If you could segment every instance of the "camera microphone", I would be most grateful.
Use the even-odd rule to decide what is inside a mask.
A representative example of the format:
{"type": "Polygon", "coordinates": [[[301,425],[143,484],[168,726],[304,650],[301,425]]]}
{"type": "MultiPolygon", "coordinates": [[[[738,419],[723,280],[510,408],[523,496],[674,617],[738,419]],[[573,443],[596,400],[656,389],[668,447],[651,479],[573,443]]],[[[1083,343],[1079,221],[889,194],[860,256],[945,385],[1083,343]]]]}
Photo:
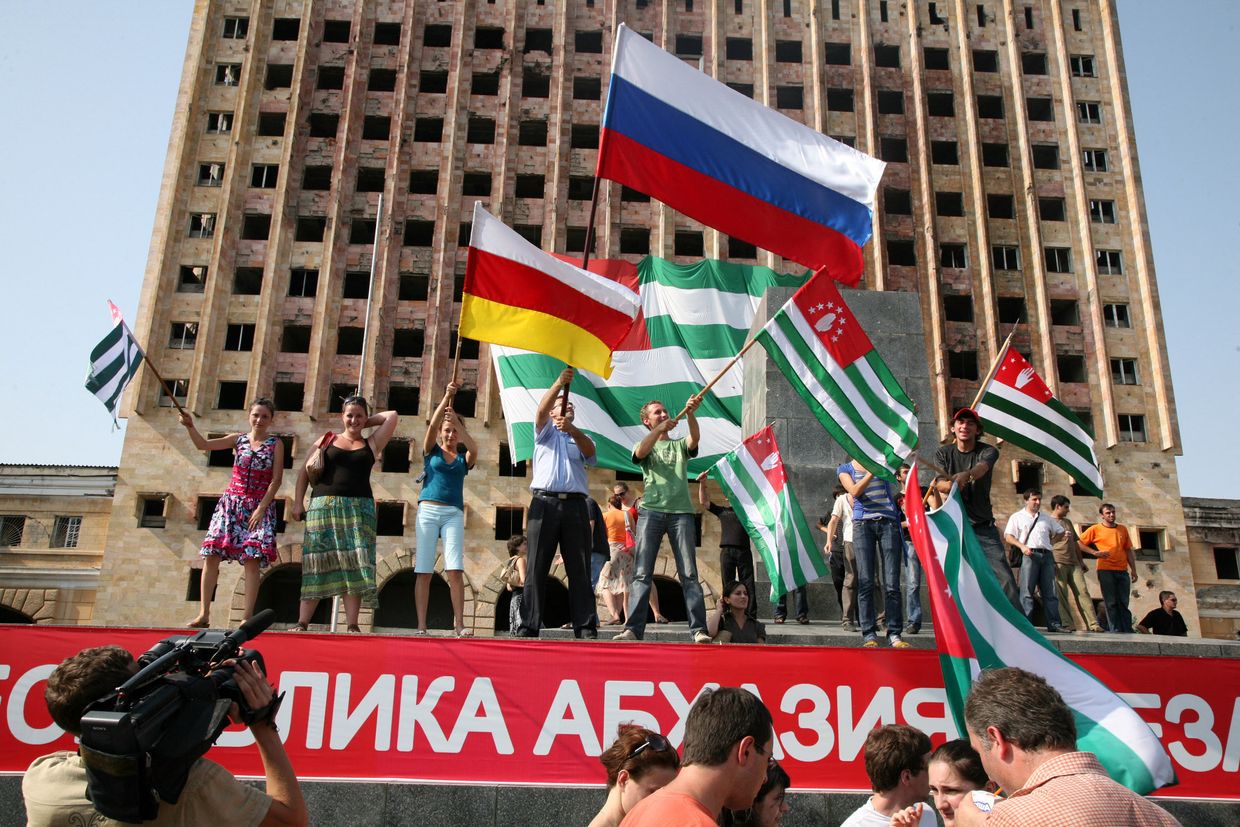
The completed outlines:
{"type": "Polygon", "coordinates": [[[269,628],[276,619],[276,614],[274,610],[269,608],[260,612],[245,622],[234,631],[228,634],[220,644],[215,655],[215,660],[224,660],[235,656],[244,644],[269,628]]]}

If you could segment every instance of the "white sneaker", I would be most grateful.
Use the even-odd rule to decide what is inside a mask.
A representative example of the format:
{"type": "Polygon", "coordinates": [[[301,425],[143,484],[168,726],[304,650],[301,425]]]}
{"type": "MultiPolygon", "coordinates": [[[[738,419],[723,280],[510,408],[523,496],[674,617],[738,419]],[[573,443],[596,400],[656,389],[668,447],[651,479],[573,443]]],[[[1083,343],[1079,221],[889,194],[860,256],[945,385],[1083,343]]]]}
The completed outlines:
{"type": "Polygon", "coordinates": [[[617,634],[612,637],[612,641],[637,641],[638,639],[636,635],[629,629],[626,629],[618,634],[617,634]]]}
{"type": "Polygon", "coordinates": [[[693,642],[696,644],[708,644],[712,642],[711,636],[702,631],[698,631],[693,633],[693,642]]]}

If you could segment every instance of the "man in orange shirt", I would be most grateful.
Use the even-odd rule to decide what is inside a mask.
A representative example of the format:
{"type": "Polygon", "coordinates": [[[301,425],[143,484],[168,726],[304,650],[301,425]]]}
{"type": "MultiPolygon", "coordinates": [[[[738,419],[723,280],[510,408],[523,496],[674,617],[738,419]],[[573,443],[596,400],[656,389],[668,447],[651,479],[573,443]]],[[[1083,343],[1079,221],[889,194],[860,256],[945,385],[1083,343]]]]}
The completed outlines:
{"type": "Polygon", "coordinates": [[[752,807],[756,796],[765,781],[774,746],[771,714],[761,700],[746,690],[733,686],[702,692],[686,717],[681,772],[668,784],[639,802],[621,822],[621,827],[715,827],[722,808],[744,810],[752,807]]]}
{"type": "Polygon", "coordinates": [[[1103,503],[1099,510],[1103,522],[1091,526],[1079,537],[1078,544],[1083,553],[1087,552],[1097,559],[1097,573],[1111,632],[1132,633],[1132,617],[1128,609],[1131,586],[1137,575],[1132,543],[1127,529],[1116,524],[1117,511],[1113,504],[1103,503]]]}

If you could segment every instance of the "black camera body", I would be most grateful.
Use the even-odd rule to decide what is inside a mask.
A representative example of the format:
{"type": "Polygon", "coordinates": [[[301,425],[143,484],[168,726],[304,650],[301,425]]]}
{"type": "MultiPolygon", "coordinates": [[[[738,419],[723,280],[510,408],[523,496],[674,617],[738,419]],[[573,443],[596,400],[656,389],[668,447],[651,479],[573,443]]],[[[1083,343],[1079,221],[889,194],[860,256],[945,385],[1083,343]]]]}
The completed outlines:
{"type": "Polygon", "coordinates": [[[193,765],[214,744],[228,724],[228,711],[237,702],[244,722],[274,715],[280,698],[258,711],[249,707],[235,679],[235,665],[221,666],[228,659],[251,661],[267,672],[260,652],[240,649],[241,645],[267,628],[276,616],[267,609],[230,634],[209,630],[190,636],[165,638],[138,659],[139,671],[115,691],[89,706],[81,721],[80,752],[87,771],[89,800],[102,815],[131,824],[156,818],[160,800],[176,804],[193,765]]]}

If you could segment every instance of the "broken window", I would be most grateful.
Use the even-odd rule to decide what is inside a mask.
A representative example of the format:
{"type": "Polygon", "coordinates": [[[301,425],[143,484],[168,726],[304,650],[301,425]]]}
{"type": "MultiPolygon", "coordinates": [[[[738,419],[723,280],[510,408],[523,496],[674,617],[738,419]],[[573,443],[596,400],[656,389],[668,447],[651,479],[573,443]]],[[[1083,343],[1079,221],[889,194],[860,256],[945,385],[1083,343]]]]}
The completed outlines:
{"type": "Polygon", "coordinates": [[[490,173],[467,172],[463,174],[462,194],[469,196],[488,196],[491,194],[492,182],[492,177],[490,173]]]}
{"type": "Polygon", "coordinates": [[[882,68],[900,68],[900,53],[899,46],[878,44],[874,48],[875,67],[882,68]]]}
{"type": "Polygon", "coordinates": [[[191,322],[172,322],[168,345],[169,349],[191,350],[195,347],[198,328],[198,324],[191,322]]]}
{"type": "Polygon", "coordinates": [[[395,46],[400,44],[401,39],[402,25],[398,22],[376,22],[374,26],[373,43],[376,45],[386,45],[395,46]]]}
{"type": "Polygon", "coordinates": [[[1074,55],[1070,57],[1070,66],[1071,74],[1075,77],[1096,77],[1095,61],[1093,55],[1074,55]]]}
{"type": "Polygon", "coordinates": [[[223,410],[244,410],[247,403],[247,381],[221,381],[218,387],[217,408],[223,410]]]}
{"type": "MultiPolygon", "coordinates": [[[[166,524],[166,502],[168,494],[139,494],[138,499],[138,526],[145,528],[164,528],[166,524]]],[[[176,380],[182,382],[185,380],[176,380]]]]}
{"type": "Polygon", "coordinates": [[[177,292],[194,293],[200,293],[204,292],[207,273],[207,267],[200,265],[180,265],[178,273],[177,292]]]}
{"type": "Polygon", "coordinates": [[[255,188],[275,188],[277,184],[279,166],[274,164],[256,164],[252,166],[251,186],[255,188]]]}
{"type": "Polygon", "coordinates": [[[388,140],[390,135],[391,118],[384,116],[368,116],[363,119],[362,134],[362,139],[367,140],[388,140]]]}
{"type": "Polygon", "coordinates": [[[729,60],[751,61],[753,52],[752,39],[739,37],[728,37],[725,42],[725,58],[729,60]]]}
{"type": "Polygon", "coordinates": [[[674,255],[681,256],[701,258],[704,254],[704,240],[702,231],[676,231],[674,238],[674,255]]]}
{"type": "Polygon", "coordinates": [[[579,31],[575,33],[574,40],[575,53],[583,54],[601,54],[603,51],[603,35],[601,31],[596,30],[594,31],[579,31]]]}
{"type": "Polygon", "coordinates": [[[1051,299],[1050,304],[1050,310],[1052,325],[1059,326],[1076,326],[1080,324],[1079,310],[1077,301],[1070,299],[1051,299]]]}
{"type": "Polygon", "coordinates": [[[931,47],[923,47],[923,58],[924,68],[928,70],[946,70],[950,69],[948,50],[943,48],[931,47]]]}
{"type": "Polygon", "coordinates": [[[354,326],[342,327],[337,329],[337,339],[336,354],[341,355],[360,355],[363,349],[364,333],[364,328],[354,326]]]}
{"type": "Polygon", "coordinates": [[[996,298],[996,314],[998,322],[1006,324],[1016,324],[1025,319],[1026,305],[1023,297],[1011,297],[1001,296],[996,298]]]}
{"type": "Polygon", "coordinates": [[[422,70],[419,75],[419,92],[427,94],[436,94],[445,93],[447,90],[449,76],[447,70],[422,70]]]}
{"type": "Polygon", "coordinates": [[[570,133],[570,147],[576,149],[597,149],[599,142],[599,126],[595,124],[573,124],[570,133]]]}
{"type": "Polygon", "coordinates": [[[1057,354],[1056,359],[1057,374],[1061,382],[1078,384],[1087,382],[1084,356],[1077,354],[1057,354]]]}
{"type": "Polygon", "coordinates": [[[363,270],[346,272],[342,285],[342,299],[367,299],[370,291],[371,273],[363,270]]]}
{"type": "Polygon", "coordinates": [[[411,441],[407,439],[391,439],[382,451],[381,471],[391,473],[408,473],[411,467],[411,441]]]}
{"type": "Polygon", "coordinates": [[[978,95],[977,99],[978,117],[984,119],[1002,119],[1004,116],[1003,103],[1003,99],[1001,95],[978,95]]]}
{"type": "Polygon", "coordinates": [[[840,65],[844,66],[851,65],[851,44],[846,42],[841,43],[829,42],[825,44],[825,61],[826,65],[840,65]]]}
{"type": "Polygon", "coordinates": [[[473,73],[471,81],[471,94],[478,96],[494,96],[498,95],[500,77],[499,72],[489,72],[487,73],[473,73]]]}
{"type": "Polygon", "coordinates": [[[239,323],[227,325],[224,351],[248,352],[253,350],[255,324],[239,323]]]}
{"type": "Polygon", "coordinates": [[[233,288],[232,292],[236,295],[259,295],[261,291],[263,278],[263,267],[238,266],[234,271],[233,288]]]}
{"type": "Polygon", "coordinates": [[[476,49],[485,50],[500,49],[504,49],[504,40],[505,30],[500,27],[479,26],[475,31],[474,45],[476,49]]]}
{"type": "Polygon", "coordinates": [[[338,132],[339,115],[331,113],[312,112],[309,117],[309,137],[324,138],[334,138],[338,132]]]}
{"type": "Polygon", "coordinates": [[[880,152],[882,160],[887,162],[906,163],[908,159],[907,144],[907,139],[896,137],[882,137],[880,140],[880,152]]]}
{"type": "Polygon", "coordinates": [[[1054,170],[1060,168],[1059,152],[1059,148],[1057,144],[1032,144],[1031,150],[1033,165],[1034,169],[1049,169],[1054,170]]]}
{"type": "Polygon", "coordinates": [[[1113,384],[1122,385],[1135,385],[1139,384],[1136,359],[1130,358],[1110,358],[1110,366],[1113,384]]]}
{"type": "Polygon", "coordinates": [[[273,20],[272,37],[272,41],[294,41],[298,39],[300,31],[300,20],[296,18],[277,18],[273,20]]]}
{"type": "Polygon", "coordinates": [[[1101,249],[1096,251],[1096,264],[1099,274],[1104,275],[1122,275],[1123,272],[1121,252],[1117,250],[1103,250],[1101,249]]]}
{"type": "Polygon", "coordinates": [[[1134,443],[1147,441],[1146,427],[1144,415],[1128,414],[1118,414],[1119,441],[1134,443]]]}
{"type": "Polygon", "coordinates": [[[217,64],[215,74],[215,85],[235,86],[239,83],[240,69],[240,64],[217,64]]]}
{"type": "Polygon", "coordinates": [[[910,240],[900,239],[888,239],[886,246],[889,263],[894,266],[917,266],[914,242],[910,240]]]}
{"type": "Polygon", "coordinates": [[[322,242],[326,228],[327,217],[313,216],[304,216],[297,219],[294,240],[300,242],[322,242]]]}
{"type": "Polygon", "coordinates": [[[280,351],[291,353],[308,353],[310,348],[311,332],[311,327],[306,325],[285,324],[282,331],[281,338],[280,351]]]}
{"type": "Polygon", "coordinates": [[[523,53],[528,54],[534,52],[542,52],[550,55],[552,51],[553,37],[553,33],[551,29],[547,28],[527,28],[525,34],[525,40],[523,53]]]}
{"type": "Polygon", "coordinates": [[[447,24],[431,24],[424,27],[423,45],[427,47],[447,47],[451,45],[452,31],[451,25],[447,24]]]}
{"type": "Polygon", "coordinates": [[[1003,143],[983,143],[981,147],[981,152],[983,165],[989,167],[1007,167],[1009,164],[1009,156],[1008,145],[1003,143]]]}
{"type": "Polygon", "coordinates": [[[429,276],[424,274],[402,273],[399,275],[398,294],[398,301],[426,301],[429,293],[429,276]]]}
{"type": "Polygon", "coordinates": [[[350,221],[349,226],[350,231],[348,243],[356,245],[372,245],[375,239],[376,229],[376,221],[372,219],[355,218],[350,221]]]}
{"type": "Polygon", "coordinates": [[[1034,28],[1033,6],[1027,6],[1024,8],[1025,28],[1031,30],[1034,28]]]}
{"type": "MultiPolygon", "coordinates": [[[[521,198],[542,198],[545,193],[545,176],[532,174],[517,174],[515,182],[515,196],[521,198]]],[[[570,200],[572,186],[570,178],[570,200]]]]}
{"type": "Polygon", "coordinates": [[[998,56],[996,51],[992,50],[981,50],[975,49],[972,53],[974,71],[978,73],[998,73],[998,56]]]}
{"type": "Polygon", "coordinates": [[[785,109],[803,109],[803,88],[800,86],[777,86],[775,90],[776,92],[776,108],[785,109]]]}
{"type": "Polygon", "coordinates": [[[975,381],[979,380],[977,352],[973,350],[948,351],[948,370],[950,378],[967,381],[975,381]]]}
{"type": "Polygon", "coordinates": [[[394,332],[392,356],[399,358],[422,357],[424,349],[424,331],[420,329],[396,329],[394,332]]]}
{"type": "Polygon", "coordinates": [[[208,112],[206,132],[210,134],[226,134],[231,132],[233,112],[208,112]]]}
{"type": "Polygon", "coordinates": [[[1022,70],[1026,75],[1045,75],[1048,73],[1047,64],[1047,57],[1045,53],[1038,53],[1029,52],[1021,54],[1022,70]]]}
{"type": "Polygon", "coordinates": [[[282,137],[285,131],[286,119],[286,113],[282,112],[260,112],[258,115],[256,134],[260,136],[271,137],[282,137]]]}
{"type": "Polygon", "coordinates": [[[303,168],[303,174],[302,189],[309,191],[326,191],[330,189],[332,180],[332,166],[308,165],[303,168]]]}
{"type": "Polygon", "coordinates": [[[494,513],[495,529],[495,541],[504,541],[523,532],[524,528],[524,509],[519,506],[515,507],[497,506],[494,513]]]}
{"type": "Polygon", "coordinates": [[[964,209],[962,193],[956,192],[936,192],[935,197],[936,212],[939,216],[956,217],[964,216],[964,209]]]}
{"type": "Polygon", "coordinates": [[[1031,97],[1026,99],[1028,120],[1035,122],[1048,122],[1054,120],[1053,103],[1050,98],[1031,97]]]}
{"type": "Polygon", "coordinates": [[[1020,269],[1020,262],[1019,247],[1008,245],[994,245],[992,248],[992,265],[995,270],[1015,271],[1020,269]]]}
{"type": "Polygon", "coordinates": [[[371,68],[368,79],[368,90],[372,92],[391,92],[395,90],[396,76],[396,70],[384,68],[371,68]]]}
{"type": "MultiPolygon", "coordinates": [[[[303,382],[274,382],[273,387],[273,401],[278,410],[285,412],[301,412],[304,406],[305,386],[303,382]]],[[[285,468],[293,467],[289,463],[293,453],[292,437],[280,437],[285,443],[285,468]]]]}
{"type": "Polygon", "coordinates": [[[468,120],[466,137],[467,143],[480,144],[493,144],[495,140],[496,123],[494,119],[472,116],[468,120]]]}
{"type": "Polygon", "coordinates": [[[225,17],[223,23],[223,30],[222,37],[226,39],[245,39],[248,34],[249,17],[225,17]]]}
{"type": "Polygon", "coordinates": [[[160,384],[158,400],[157,404],[161,407],[173,407],[173,398],[175,398],[176,402],[183,406],[187,403],[188,387],[188,379],[168,379],[166,382],[167,388],[171,390],[175,397],[169,398],[164,387],[165,382],[160,384]]]}
{"type": "Polygon", "coordinates": [[[264,86],[265,89],[272,90],[291,87],[294,66],[290,64],[268,64],[267,69],[264,86]]]}
{"type": "Polygon", "coordinates": [[[549,97],[550,89],[550,75],[536,67],[527,66],[523,69],[521,93],[523,97],[534,99],[544,99],[549,97]]]}
{"type": "Polygon", "coordinates": [[[940,14],[937,2],[928,2],[928,19],[930,24],[934,25],[945,24],[947,21],[945,17],[940,14]]]}
{"type": "Polygon", "coordinates": [[[1111,224],[1117,223],[1115,204],[1114,200],[1105,200],[1091,199],[1089,202],[1091,219],[1094,223],[1111,224]]]}
{"type": "Polygon", "coordinates": [[[360,192],[382,192],[384,188],[386,170],[382,167],[358,167],[355,191],[360,192]]]}
{"type": "Polygon", "coordinates": [[[322,42],[346,43],[349,41],[351,32],[351,24],[349,20],[325,20],[324,23],[322,42]]]}
{"type": "Polygon", "coordinates": [[[222,163],[215,162],[199,164],[197,183],[198,186],[211,187],[218,187],[222,185],[222,179],[224,167],[222,163]]]}
{"type": "Polygon", "coordinates": [[[1066,207],[1064,198],[1054,197],[1040,197],[1038,200],[1040,218],[1044,221],[1061,222],[1066,220],[1066,207]]]}
{"type": "Polygon", "coordinates": [[[1078,121],[1083,124],[1102,124],[1101,106],[1099,102],[1093,102],[1081,101],[1076,104],[1078,115],[1078,121]]]}
{"type": "Polygon", "coordinates": [[[1097,172],[1104,172],[1108,170],[1108,162],[1106,149],[1086,149],[1082,151],[1083,161],[1083,166],[1086,171],[1097,172]]]}
{"type": "Polygon", "coordinates": [[[413,138],[414,142],[427,142],[436,143],[441,142],[444,124],[444,118],[420,118],[415,119],[413,138]]]}
{"type": "Polygon", "coordinates": [[[967,267],[968,263],[966,245],[958,243],[940,243],[940,266],[947,268],[962,269],[967,267]]]}
{"type": "Polygon", "coordinates": [[[574,100],[600,100],[601,96],[601,78],[596,76],[580,76],[573,79],[572,96],[574,100]]]}
{"type": "Polygon", "coordinates": [[[970,323],[974,321],[972,297],[968,295],[961,295],[943,294],[944,313],[946,321],[970,323]]]}
{"type": "Polygon", "coordinates": [[[939,90],[927,93],[927,111],[930,116],[939,117],[954,117],[954,94],[950,91],[939,90]]]}
{"type": "Polygon", "coordinates": [[[241,240],[266,240],[269,236],[271,221],[271,215],[253,214],[245,214],[242,219],[241,240]]]}
{"type": "Polygon", "coordinates": [[[885,188],[883,202],[886,213],[890,215],[911,215],[912,211],[910,191],[903,189],[885,188]]]}
{"type": "Polygon", "coordinates": [[[437,170],[414,170],[410,172],[408,189],[411,194],[436,194],[438,190],[438,180],[439,176],[437,170]]]}
{"type": "Polygon", "coordinates": [[[432,246],[434,233],[435,222],[422,220],[407,220],[404,225],[403,238],[403,246],[428,247],[432,246]]]}
{"type": "Polygon", "coordinates": [[[703,54],[703,39],[701,34],[678,34],[675,38],[675,54],[680,57],[700,58],[703,54]]]}
{"type": "Polygon", "coordinates": [[[1072,272],[1071,252],[1071,248],[1051,247],[1046,247],[1044,251],[1045,267],[1048,272],[1064,274],[1072,272]]]}
{"type": "Polygon", "coordinates": [[[314,297],[317,293],[317,286],[319,273],[318,269],[302,268],[293,268],[290,272],[290,278],[288,294],[291,297],[314,297]]]}
{"type": "Polygon", "coordinates": [[[956,141],[931,141],[931,149],[932,163],[940,165],[959,165],[958,152],[958,145],[956,141]]]}
{"type": "Polygon", "coordinates": [[[904,113],[904,97],[902,91],[894,90],[879,90],[877,96],[878,114],[883,115],[899,115],[904,113]]]}
{"type": "Polygon", "coordinates": [[[1008,194],[991,194],[987,196],[987,210],[988,216],[992,219],[1014,219],[1014,199],[1012,195],[1008,194]]]}
{"type": "Polygon", "coordinates": [[[850,112],[854,111],[854,90],[850,88],[827,88],[827,108],[830,111],[843,112],[850,112]]]}
{"type": "Polygon", "coordinates": [[[622,227],[620,233],[620,254],[648,255],[650,251],[650,232],[648,228],[622,227]]]}
{"type": "Polygon", "coordinates": [[[190,215],[189,237],[194,238],[209,238],[213,236],[215,223],[216,214],[204,213],[196,213],[190,215]]]}
{"type": "Polygon", "coordinates": [[[802,45],[801,41],[786,40],[776,40],[775,47],[775,60],[779,63],[801,63],[803,59],[802,54],[802,45]]]}

